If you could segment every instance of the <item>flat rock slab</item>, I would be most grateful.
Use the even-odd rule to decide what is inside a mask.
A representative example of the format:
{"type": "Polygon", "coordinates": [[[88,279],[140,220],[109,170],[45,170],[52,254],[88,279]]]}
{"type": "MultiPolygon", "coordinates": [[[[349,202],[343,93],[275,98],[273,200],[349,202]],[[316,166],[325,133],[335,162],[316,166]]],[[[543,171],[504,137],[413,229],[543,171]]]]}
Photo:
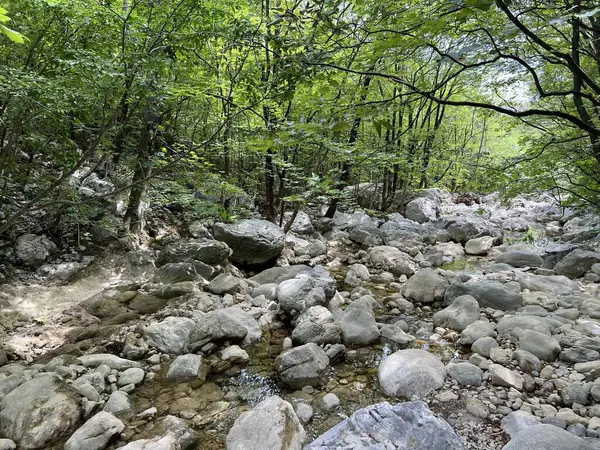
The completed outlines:
{"type": "Polygon", "coordinates": [[[387,401],[358,410],[350,417],[332,428],[307,446],[304,450],[329,450],[384,449],[392,448],[418,450],[461,450],[465,448],[460,438],[446,421],[434,415],[423,401],[418,401],[390,405],[387,401]]]}

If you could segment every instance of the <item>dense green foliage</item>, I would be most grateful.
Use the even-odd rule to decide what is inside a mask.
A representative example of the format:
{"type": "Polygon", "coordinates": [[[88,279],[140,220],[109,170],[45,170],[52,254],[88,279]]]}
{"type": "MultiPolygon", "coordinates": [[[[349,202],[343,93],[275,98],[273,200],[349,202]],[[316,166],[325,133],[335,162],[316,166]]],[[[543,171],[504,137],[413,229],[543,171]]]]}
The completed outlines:
{"type": "Polygon", "coordinates": [[[188,215],[204,217],[207,209],[192,196],[198,188],[222,206],[214,214],[231,220],[230,200],[247,195],[268,218],[306,202],[337,204],[342,187],[370,181],[381,186],[374,206],[388,210],[410,189],[440,186],[456,191],[501,191],[509,193],[550,189],[564,200],[598,203],[600,151],[600,11],[591,0],[561,1],[446,0],[414,1],[369,0],[296,2],[289,0],[205,0],[15,0],[0,10],[0,22],[10,24],[18,33],[2,25],[0,37],[0,183],[0,234],[15,228],[22,217],[38,217],[39,228],[47,230],[69,220],[88,220],[103,212],[90,203],[123,201],[124,224],[132,231],[141,231],[144,199],[163,205],[179,204],[188,215]],[[111,180],[115,190],[85,196],[71,181],[73,173],[87,177],[93,172],[111,180]]]}

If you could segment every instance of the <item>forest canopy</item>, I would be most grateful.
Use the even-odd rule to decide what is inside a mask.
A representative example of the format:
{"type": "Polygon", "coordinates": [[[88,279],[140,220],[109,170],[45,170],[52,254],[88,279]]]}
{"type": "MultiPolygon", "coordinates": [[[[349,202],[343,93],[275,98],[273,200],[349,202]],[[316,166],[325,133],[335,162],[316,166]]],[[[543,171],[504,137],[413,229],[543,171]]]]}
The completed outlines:
{"type": "Polygon", "coordinates": [[[106,202],[120,210],[128,232],[142,231],[144,204],[176,205],[194,218],[220,214],[222,220],[234,219],[229,207],[249,201],[273,221],[288,210],[307,204],[329,205],[327,215],[332,216],[350,186],[373,183],[371,209],[395,210],[410,190],[437,186],[456,192],[499,192],[506,194],[547,191],[564,203],[600,206],[600,9],[594,1],[431,0],[427,1],[355,0],[348,1],[234,0],[12,0],[0,8],[0,196],[0,235],[23,226],[22,218],[35,217],[39,232],[103,218],[106,202]],[[213,199],[222,207],[213,211],[197,199],[213,199]]]}

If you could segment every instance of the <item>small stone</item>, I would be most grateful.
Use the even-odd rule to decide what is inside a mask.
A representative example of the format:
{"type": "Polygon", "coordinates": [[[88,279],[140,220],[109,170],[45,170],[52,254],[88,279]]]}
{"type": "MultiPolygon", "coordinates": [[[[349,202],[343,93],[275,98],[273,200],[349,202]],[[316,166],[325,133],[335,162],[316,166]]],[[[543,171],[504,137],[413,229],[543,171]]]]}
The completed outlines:
{"type": "Polygon", "coordinates": [[[327,394],[321,398],[320,404],[326,411],[330,411],[334,409],[338,406],[340,405],[340,401],[338,397],[334,394],[333,393],[329,393],[327,394]]]}

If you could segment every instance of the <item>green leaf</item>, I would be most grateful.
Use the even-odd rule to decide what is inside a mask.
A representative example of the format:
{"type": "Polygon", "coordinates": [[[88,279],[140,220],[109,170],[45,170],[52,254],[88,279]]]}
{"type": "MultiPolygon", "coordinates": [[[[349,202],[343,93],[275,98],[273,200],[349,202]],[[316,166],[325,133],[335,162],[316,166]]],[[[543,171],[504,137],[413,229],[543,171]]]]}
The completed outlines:
{"type": "Polygon", "coordinates": [[[382,126],[381,122],[377,121],[374,121],[373,124],[377,133],[380,138],[381,136],[382,126]]]}
{"type": "Polygon", "coordinates": [[[5,35],[12,41],[20,44],[24,44],[26,38],[21,34],[1,24],[0,25],[0,33],[5,35]]]}

